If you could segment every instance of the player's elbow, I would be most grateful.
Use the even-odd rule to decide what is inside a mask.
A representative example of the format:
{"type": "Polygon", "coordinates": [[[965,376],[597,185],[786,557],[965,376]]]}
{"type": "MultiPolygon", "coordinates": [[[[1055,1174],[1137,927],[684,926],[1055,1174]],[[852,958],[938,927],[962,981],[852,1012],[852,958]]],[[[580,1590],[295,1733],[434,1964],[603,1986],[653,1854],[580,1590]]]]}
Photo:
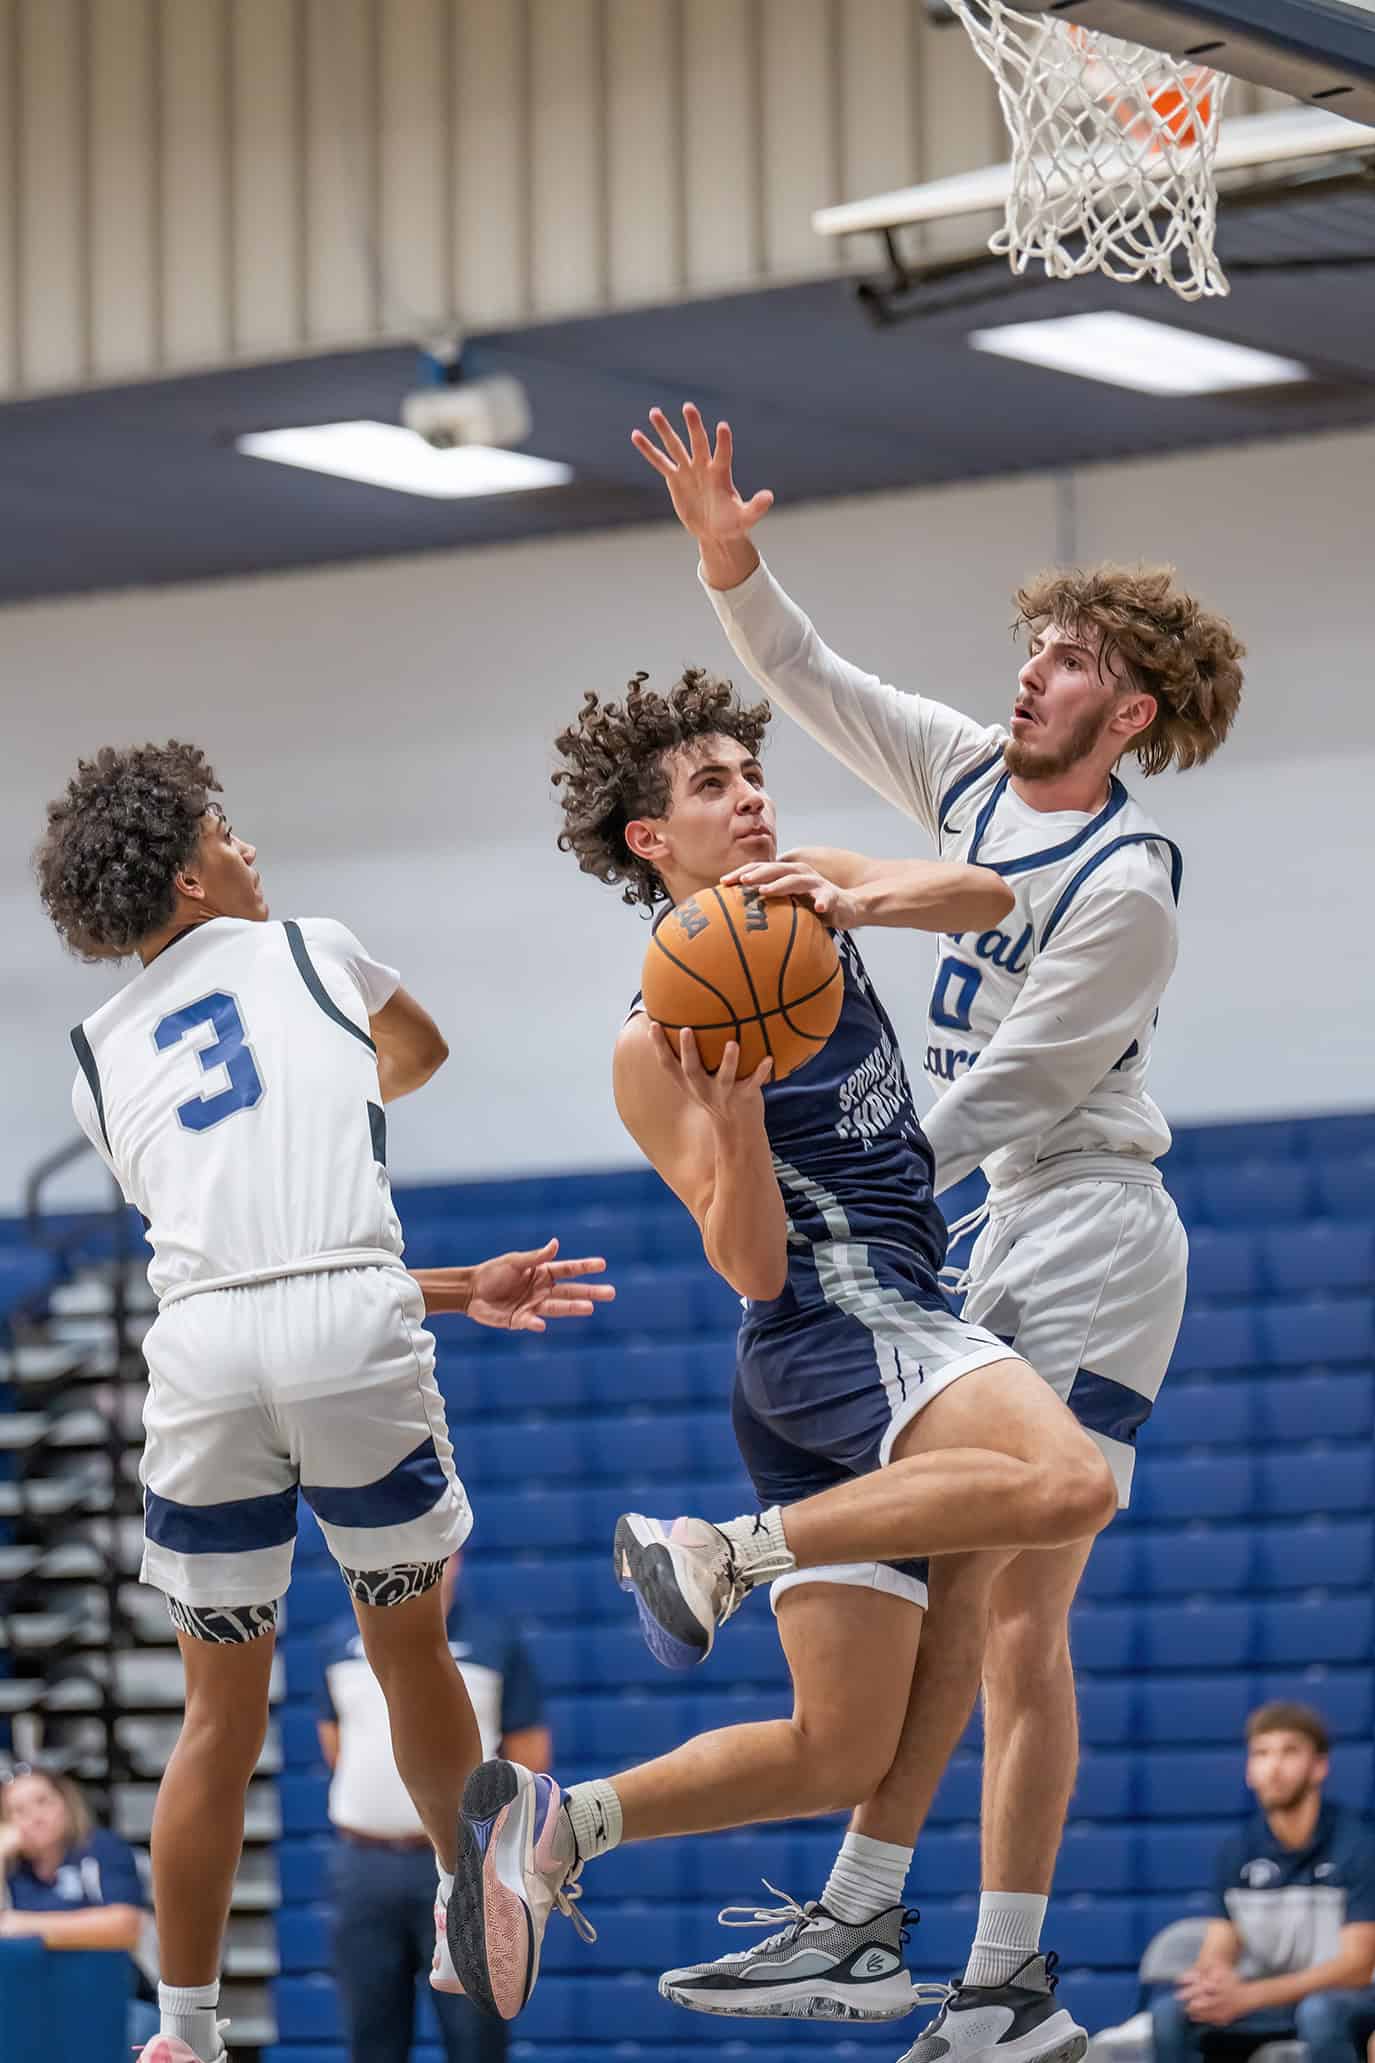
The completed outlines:
{"type": "Polygon", "coordinates": [[[426,1080],[430,1079],[446,1062],[450,1056],[450,1048],[442,1033],[436,1029],[430,1041],[426,1061],[426,1080]]]}
{"type": "Polygon", "coordinates": [[[986,867],[971,865],[963,868],[960,886],[962,902],[967,902],[969,913],[963,927],[970,930],[984,930],[996,925],[1009,915],[1015,905],[1015,895],[1000,875],[986,867]]]}

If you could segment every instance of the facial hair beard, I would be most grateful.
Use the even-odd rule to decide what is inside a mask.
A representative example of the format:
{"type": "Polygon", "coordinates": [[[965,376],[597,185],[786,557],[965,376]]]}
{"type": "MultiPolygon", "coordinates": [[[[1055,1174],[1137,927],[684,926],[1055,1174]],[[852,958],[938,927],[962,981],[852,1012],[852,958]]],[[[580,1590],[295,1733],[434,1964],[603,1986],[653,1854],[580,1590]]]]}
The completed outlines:
{"type": "Polygon", "coordinates": [[[1058,777],[1068,772],[1096,746],[1113,714],[1113,703],[1110,696],[1101,708],[1085,710],[1078,718],[1062,747],[1057,751],[1041,748],[1026,740],[1010,737],[1004,749],[1004,765],[1009,773],[1024,780],[1044,780],[1058,777]]]}
{"type": "Polygon", "coordinates": [[[1311,1780],[1305,1776],[1288,1795],[1270,1801],[1265,1809],[1271,1812],[1286,1813],[1294,1812],[1306,1802],[1314,1787],[1311,1780]]]}

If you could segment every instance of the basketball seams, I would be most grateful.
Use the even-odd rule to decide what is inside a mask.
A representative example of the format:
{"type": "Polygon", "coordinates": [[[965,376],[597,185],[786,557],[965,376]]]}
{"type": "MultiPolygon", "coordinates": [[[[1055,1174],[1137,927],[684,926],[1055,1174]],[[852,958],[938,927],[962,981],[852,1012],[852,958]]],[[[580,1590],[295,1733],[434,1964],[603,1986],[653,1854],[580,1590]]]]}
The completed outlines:
{"type": "MultiPolygon", "coordinates": [[[[743,1026],[753,1023],[762,1023],[765,1018],[785,1016],[788,1010],[795,1010],[825,993],[843,972],[838,966],[823,982],[803,995],[791,998],[787,1005],[779,1004],[769,1009],[737,1018],[732,1015],[723,1020],[692,1025],[665,1025],[666,1029],[690,1029],[703,1032],[724,1030],[733,1025],[743,1026]]],[[[811,1043],[824,1044],[831,1034],[820,1035],[811,1033],[799,1026],[789,1026],[795,1035],[811,1043]]]]}
{"type": "Polygon", "coordinates": [[[725,1022],[738,1024],[741,1020],[736,1017],[731,1008],[731,999],[704,976],[689,966],[666,946],[656,931],[651,938],[651,942],[675,968],[708,991],[728,1014],[725,1022]]]}
{"type": "MultiPolygon", "coordinates": [[[[729,907],[717,886],[711,891],[720,909],[743,972],[750,996],[755,1005],[753,1021],[758,1022],[768,1056],[773,1058],[773,1049],[766,1022],[766,1013],[763,1007],[746,952],[736,931],[729,907]]],[[[796,917],[794,905],[793,919],[795,928],[796,917]]]]}

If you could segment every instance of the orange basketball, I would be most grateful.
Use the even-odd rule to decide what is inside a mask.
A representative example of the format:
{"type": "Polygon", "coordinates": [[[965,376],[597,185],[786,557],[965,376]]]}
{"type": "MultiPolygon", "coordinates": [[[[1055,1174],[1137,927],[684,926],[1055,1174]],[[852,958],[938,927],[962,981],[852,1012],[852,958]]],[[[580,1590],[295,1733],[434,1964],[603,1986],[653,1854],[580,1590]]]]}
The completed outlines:
{"type": "Polygon", "coordinates": [[[676,1039],[681,1027],[693,1029],[705,1068],[715,1073],[729,1039],[740,1043],[739,1077],[744,1078],[771,1054],[774,1080],[785,1078],[818,1053],[836,1026],[843,1002],[843,976],[833,935],[807,906],[790,898],[764,899],[756,889],[722,885],[704,891],[673,908],[656,926],[642,970],[642,996],[646,1012],[676,1039]]]}

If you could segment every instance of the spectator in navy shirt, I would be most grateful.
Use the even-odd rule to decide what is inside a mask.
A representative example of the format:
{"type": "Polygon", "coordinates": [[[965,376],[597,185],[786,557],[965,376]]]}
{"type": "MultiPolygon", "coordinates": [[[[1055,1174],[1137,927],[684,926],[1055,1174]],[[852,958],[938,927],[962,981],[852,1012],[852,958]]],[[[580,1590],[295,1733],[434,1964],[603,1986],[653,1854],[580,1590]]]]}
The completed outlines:
{"type": "Polygon", "coordinates": [[[1217,1905],[1195,1964],[1152,2008],[1156,2063],[1197,2063],[1205,2048],[1242,2057],[1269,2040],[1296,2038],[1307,2044],[1313,2063],[1358,2063],[1375,2026],[1375,1831],[1360,1814],[1323,1798],[1330,1744],[1322,1716],[1307,1706],[1275,1701],[1252,1713],[1247,1723],[1246,1781],[1260,1809],[1245,1828],[1222,1844],[1216,1878],[1217,1905]]]}
{"type": "Polygon", "coordinates": [[[140,1954],[147,1960],[151,1926],[148,1903],[133,1850],[120,1835],[96,1828],[79,1786],[67,1775],[21,1764],[0,1786],[0,1867],[4,1868],[0,1915],[0,1938],[37,1937],[50,1949],[96,1949],[125,1952],[132,1962],[129,2040],[137,2048],[155,2033],[159,2024],[153,1985],[157,1971],[140,1965],[140,1954]]]}
{"type": "MultiPolygon", "coordinates": [[[[332,1773],[328,1812],[338,1836],[332,1871],[335,1973],[352,2063],[407,2063],[412,2044],[418,1981],[428,1979],[434,1947],[435,1858],[392,1756],[383,1692],[364,1656],[356,1625],[346,1618],[324,1637],[320,1652],[318,1726],[322,1755],[332,1773]]],[[[484,1758],[502,1754],[536,1771],[549,1768],[551,1747],[536,1676],[524,1645],[508,1623],[462,1605],[455,1596],[462,1555],[452,1556],[443,1578],[449,1642],[478,1717],[484,1758]]],[[[507,2044],[506,2024],[478,2012],[467,1999],[431,1990],[427,1983],[449,2063],[501,2063],[507,2044]]]]}

